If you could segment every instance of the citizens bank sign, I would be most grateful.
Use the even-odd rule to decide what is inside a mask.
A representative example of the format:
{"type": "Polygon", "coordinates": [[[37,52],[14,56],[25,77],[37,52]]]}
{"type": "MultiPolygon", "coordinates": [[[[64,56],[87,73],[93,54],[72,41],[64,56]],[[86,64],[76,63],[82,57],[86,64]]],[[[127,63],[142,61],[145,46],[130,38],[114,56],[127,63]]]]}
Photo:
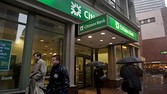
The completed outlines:
{"type": "Polygon", "coordinates": [[[96,17],[100,15],[100,14],[88,8],[73,0],[37,0],[37,1],[46,5],[53,8],[63,12],[72,16],[79,19],[84,21],[89,20],[96,17]]]}
{"type": "Polygon", "coordinates": [[[95,18],[84,22],[80,24],[79,25],[78,35],[81,35],[96,31],[98,30],[107,29],[120,35],[124,35],[125,36],[136,41],[138,41],[138,35],[136,31],[131,28],[128,27],[111,16],[107,15],[101,15],[103,16],[99,16],[95,18]]]}

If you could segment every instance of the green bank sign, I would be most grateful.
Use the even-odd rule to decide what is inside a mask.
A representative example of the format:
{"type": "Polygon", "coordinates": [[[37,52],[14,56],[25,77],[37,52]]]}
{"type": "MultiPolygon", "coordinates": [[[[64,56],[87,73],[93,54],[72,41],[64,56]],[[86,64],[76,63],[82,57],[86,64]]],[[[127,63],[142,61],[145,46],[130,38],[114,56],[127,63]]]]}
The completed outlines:
{"type": "Polygon", "coordinates": [[[107,18],[106,17],[108,16],[99,16],[101,17],[97,17],[91,20],[85,22],[79,25],[79,32],[78,33],[79,35],[87,33],[94,30],[100,29],[106,26],[107,26],[107,18]]]}
{"type": "Polygon", "coordinates": [[[120,34],[122,34],[127,37],[136,41],[138,41],[138,37],[137,32],[136,33],[133,29],[129,28],[123,24],[112,17],[108,15],[102,15],[104,16],[100,16],[90,20],[82,23],[80,24],[79,25],[78,35],[80,35],[92,32],[92,31],[96,31],[102,29],[106,29],[113,30],[114,28],[115,33],[120,34]]]}
{"type": "Polygon", "coordinates": [[[96,12],[88,8],[77,2],[73,0],[37,0],[37,1],[50,7],[58,10],[65,13],[70,15],[74,17],[84,21],[89,20],[98,16],[99,16],[99,13],[96,12]]]}

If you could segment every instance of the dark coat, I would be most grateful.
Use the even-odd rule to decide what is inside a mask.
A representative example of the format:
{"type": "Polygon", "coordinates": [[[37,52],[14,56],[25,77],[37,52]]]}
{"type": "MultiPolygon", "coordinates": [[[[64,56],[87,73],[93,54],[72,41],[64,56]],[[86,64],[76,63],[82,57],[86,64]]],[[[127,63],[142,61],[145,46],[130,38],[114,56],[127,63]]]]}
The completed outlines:
{"type": "Polygon", "coordinates": [[[49,83],[47,87],[48,92],[51,94],[69,94],[65,92],[68,92],[69,86],[69,76],[67,71],[65,67],[59,64],[55,65],[57,66],[53,66],[51,70],[49,83]]]}
{"type": "Polygon", "coordinates": [[[140,77],[144,76],[143,75],[143,71],[137,66],[132,64],[125,64],[125,65],[121,67],[120,76],[125,80],[123,81],[128,81],[128,83],[127,83],[129,88],[128,89],[127,91],[133,90],[140,91],[141,89],[141,82],[140,77]]]}
{"type": "Polygon", "coordinates": [[[103,70],[100,66],[98,69],[97,67],[94,71],[94,79],[95,87],[99,88],[102,87],[104,82],[101,78],[104,74],[103,70]]]}

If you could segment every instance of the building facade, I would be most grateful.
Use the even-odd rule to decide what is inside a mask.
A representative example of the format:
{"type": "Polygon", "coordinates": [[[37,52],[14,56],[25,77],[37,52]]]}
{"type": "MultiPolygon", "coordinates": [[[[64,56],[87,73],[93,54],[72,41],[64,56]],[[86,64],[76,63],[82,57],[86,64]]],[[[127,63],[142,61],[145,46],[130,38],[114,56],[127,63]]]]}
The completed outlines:
{"type": "Polygon", "coordinates": [[[153,10],[155,11],[146,12],[142,14],[138,14],[136,15],[138,19],[141,26],[142,42],[142,55],[145,59],[145,60],[150,67],[151,68],[153,69],[155,67],[162,70],[166,68],[167,58],[166,59],[167,53],[167,45],[163,42],[167,41],[167,26],[166,28],[167,20],[166,21],[167,14],[167,8],[161,8],[163,9],[153,10]]]}
{"type": "Polygon", "coordinates": [[[140,46],[136,43],[139,39],[138,38],[139,28],[136,24],[136,20],[133,1],[125,0],[57,0],[1,0],[0,3],[0,21],[1,25],[0,30],[0,59],[1,57],[0,66],[0,92],[7,92],[5,93],[13,92],[24,91],[27,86],[29,76],[33,67],[34,62],[32,57],[33,53],[38,51],[42,53],[42,57],[47,63],[48,73],[46,77],[45,83],[48,84],[48,76],[52,65],[50,60],[52,56],[56,54],[60,55],[62,64],[66,66],[68,70],[70,78],[70,94],[77,94],[77,87],[82,88],[86,87],[93,86],[93,68],[85,65],[92,61],[102,61],[106,63],[104,70],[107,74],[109,80],[106,81],[106,87],[119,87],[121,79],[119,75],[119,71],[121,66],[116,64],[116,61],[120,59],[120,58],[133,56],[140,57],[140,46]]]}
{"type": "Polygon", "coordinates": [[[155,10],[166,7],[165,4],[165,0],[134,0],[134,2],[136,14],[150,11],[155,10]]]}

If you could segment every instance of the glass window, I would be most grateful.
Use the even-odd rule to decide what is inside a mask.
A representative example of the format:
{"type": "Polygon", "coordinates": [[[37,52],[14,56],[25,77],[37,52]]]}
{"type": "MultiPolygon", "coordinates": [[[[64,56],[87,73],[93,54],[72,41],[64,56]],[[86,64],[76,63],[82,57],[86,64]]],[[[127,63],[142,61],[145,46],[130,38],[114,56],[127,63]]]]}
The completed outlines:
{"type": "MultiPolygon", "coordinates": [[[[49,19],[39,16],[37,16],[36,19],[34,35],[33,42],[32,54],[36,52],[40,52],[42,55],[41,59],[42,58],[45,62],[46,60],[47,66],[47,75],[49,75],[52,66],[51,61],[51,57],[54,55],[60,55],[60,61],[62,64],[63,60],[62,58],[63,56],[64,38],[65,24],[63,24],[59,22],[49,19]]],[[[32,56],[31,67],[31,71],[34,66],[34,59],[32,56]]],[[[47,82],[46,83],[47,85],[47,82]]]]}
{"type": "Polygon", "coordinates": [[[124,46],[122,46],[123,58],[130,57],[130,51],[129,46],[122,45],[124,46]]]}
{"type": "MultiPolygon", "coordinates": [[[[98,61],[101,61],[107,64],[108,64],[108,48],[102,48],[104,49],[99,49],[98,52],[98,61]]],[[[107,70],[108,65],[107,65],[103,67],[104,72],[107,73],[108,68],[107,70]]]]}
{"type": "MultiPolygon", "coordinates": [[[[122,50],[121,45],[117,45],[116,48],[116,61],[117,61],[122,58],[122,50]]],[[[120,69],[122,65],[123,64],[116,64],[117,68],[117,77],[119,78],[120,77],[119,72],[120,74],[120,69]]]]}
{"type": "Polygon", "coordinates": [[[114,8],[116,8],[116,5],[115,0],[108,0],[108,3],[114,8]]]}
{"type": "Polygon", "coordinates": [[[75,55],[86,55],[91,56],[91,48],[80,45],[76,44],[75,47],[75,55]]]}
{"type": "Polygon", "coordinates": [[[0,90],[13,89],[18,88],[19,86],[19,81],[21,68],[22,58],[24,43],[24,39],[26,26],[27,18],[27,14],[26,12],[4,4],[0,3],[0,81],[1,85],[0,86],[0,90]]]}
{"type": "Polygon", "coordinates": [[[155,17],[151,17],[153,18],[150,18],[150,22],[155,22],[155,17]]]}
{"type": "MultiPolygon", "coordinates": [[[[123,45],[117,45],[116,48],[116,61],[117,61],[122,58],[130,57],[130,50],[129,46],[123,45]]],[[[117,75],[119,79],[120,77],[120,73],[119,75],[121,67],[123,64],[117,64],[117,75]]]]}
{"type": "Polygon", "coordinates": [[[101,61],[108,63],[108,49],[106,48],[102,48],[104,49],[99,49],[98,52],[98,60],[101,61]]]}

